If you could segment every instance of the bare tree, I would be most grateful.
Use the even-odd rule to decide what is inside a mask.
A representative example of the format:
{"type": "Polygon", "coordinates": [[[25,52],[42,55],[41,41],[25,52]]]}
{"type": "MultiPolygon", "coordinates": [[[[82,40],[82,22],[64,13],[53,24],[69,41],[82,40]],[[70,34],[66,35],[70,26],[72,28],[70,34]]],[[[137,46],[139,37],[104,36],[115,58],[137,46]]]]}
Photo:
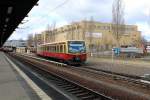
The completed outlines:
{"type": "Polygon", "coordinates": [[[89,49],[91,53],[93,50],[93,35],[94,25],[94,21],[92,15],[91,18],[89,22],[88,30],[89,32],[88,31],[89,41],[89,49]]]}
{"type": "Polygon", "coordinates": [[[148,42],[143,36],[141,39],[141,42],[145,48],[147,46],[147,42],[148,42]]]}
{"type": "Polygon", "coordinates": [[[55,40],[55,30],[56,22],[54,22],[50,25],[47,25],[47,29],[48,36],[49,38],[47,39],[51,41],[48,42],[54,42],[55,40]]]}
{"type": "Polygon", "coordinates": [[[48,40],[49,40],[50,43],[51,41],[51,28],[49,24],[48,23],[46,31],[48,40]]]}
{"type": "Polygon", "coordinates": [[[56,27],[56,22],[53,22],[52,27],[52,33],[53,37],[52,35],[53,39],[53,43],[55,41],[56,35],[56,29],[55,31],[56,27]]]}
{"type": "Polygon", "coordinates": [[[34,42],[33,38],[33,34],[29,34],[28,37],[27,41],[27,45],[28,47],[32,47],[34,43],[32,42],[34,42]]]}
{"type": "Polygon", "coordinates": [[[34,43],[34,47],[37,48],[38,42],[36,34],[34,36],[34,41],[33,39],[34,43]]]}
{"type": "Polygon", "coordinates": [[[122,34],[125,33],[124,17],[124,9],[123,0],[114,0],[112,7],[112,28],[113,34],[117,42],[117,44],[115,45],[119,46],[119,41],[122,34]]]}
{"type": "Polygon", "coordinates": [[[74,22],[72,21],[70,26],[71,28],[71,40],[75,39],[74,30],[74,22]]]}
{"type": "Polygon", "coordinates": [[[83,32],[82,35],[82,39],[85,40],[85,36],[87,31],[87,21],[85,20],[83,21],[82,32],[83,32]]]}

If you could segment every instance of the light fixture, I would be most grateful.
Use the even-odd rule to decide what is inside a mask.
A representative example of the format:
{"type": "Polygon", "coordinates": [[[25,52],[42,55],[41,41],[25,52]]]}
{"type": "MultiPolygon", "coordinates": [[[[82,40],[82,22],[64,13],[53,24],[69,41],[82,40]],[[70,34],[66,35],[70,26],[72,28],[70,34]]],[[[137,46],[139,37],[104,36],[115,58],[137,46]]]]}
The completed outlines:
{"type": "Polygon", "coordinates": [[[38,2],[37,4],[36,2],[35,6],[39,6],[38,2]]]}
{"type": "Polygon", "coordinates": [[[8,7],[7,13],[10,14],[12,13],[13,7],[8,7]]]}
{"type": "Polygon", "coordinates": [[[19,24],[23,24],[28,22],[30,20],[24,20],[19,24]]]}
{"type": "Polygon", "coordinates": [[[4,27],[6,28],[7,26],[5,23],[4,27]]]}
{"type": "Polygon", "coordinates": [[[6,17],[5,22],[8,22],[9,20],[9,18],[7,18],[6,17]]]}

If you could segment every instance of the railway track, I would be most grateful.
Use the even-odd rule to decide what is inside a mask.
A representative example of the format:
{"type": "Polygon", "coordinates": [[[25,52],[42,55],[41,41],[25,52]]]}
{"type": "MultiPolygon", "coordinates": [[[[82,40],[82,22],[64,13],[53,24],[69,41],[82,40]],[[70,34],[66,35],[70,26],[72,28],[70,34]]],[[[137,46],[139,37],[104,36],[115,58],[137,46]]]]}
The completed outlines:
{"type": "Polygon", "coordinates": [[[36,76],[43,77],[43,79],[41,79],[47,83],[47,84],[51,84],[51,82],[57,86],[59,88],[61,88],[59,89],[67,92],[68,95],[68,92],[70,96],[71,96],[73,97],[69,99],[76,100],[113,100],[113,99],[109,97],[104,95],[91,90],[92,89],[88,89],[87,87],[80,86],[80,85],[73,82],[69,80],[57,75],[53,73],[50,73],[48,72],[44,69],[40,70],[42,69],[36,66],[38,65],[36,65],[31,62],[26,61],[23,59],[15,57],[15,59],[16,59],[22,62],[22,64],[23,62],[25,66],[28,65],[26,66],[30,66],[30,69],[31,67],[33,71],[34,69],[34,75],[36,71],[37,74],[38,72],[38,76],[36,73],[36,76]]]}
{"type": "Polygon", "coordinates": [[[68,65],[61,63],[53,61],[51,61],[45,60],[51,63],[55,63],[54,64],[56,63],[57,65],[64,66],[68,66],[72,68],[84,70],[92,73],[97,73],[97,74],[105,76],[110,77],[115,80],[121,80],[126,81],[130,83],[135,83],[133,84],[141,85],[141,86],[149,89],[150,87],[150,81],[144,79],[143,77],[139,76],[126,74],[114,72],[100,69],[89,67],[91,66],[84,65],[79,67],[68,65]]]}
{"type": "MultiPolygon", "coordinates": [[[[57,66],[66,66],[61,68],[65,68],[67,67],[68,69],[77,70],[77,71],[79,70],[83,72],[84,72],[88,73],[87,72],[91,74],[92,73],[96,75],[100,75],[108,78],[111,78],[116,81],[120,82],[120,80],[122,81],[126,81],[128,83],[133,83],[134,85],[138,85],[137,84],[145,88],[149,89],[149,84],[148,84],[144,82],[139,81],[138,79],[140,79],[139,77],[131,76],[132,77],[125,75],[121,75],[117,73],[108,72],[106,71],[105,73],[105,71],[92,68],[89,67],[89,68],[86,66],[79,67],[69,66],[65,64],[57,62],[46,60],[34,57],[29,56],[31,57],[30,58],[45,62],[46,64],[50,64],[54,65],[53,64],[57,66]]],[[[72,85],[64,84],[65,85],[64,88],[69,89],[70,89],[74,92],[73,93],[75,92],[73,91],[74,89],[76,94],[76,91],[80,93],[80,90],[76,89],[76,86],[73,85],[72,87],[72,85]]],[[[62,81],[61,83],[57,82],[59,83],[54,83],[59,85],[61,86],[62,81]]],[[[88,89],[87,87],[83,87],[83,85],[80,86],[87,89],[88,89]]],[[[92,90],[93,92],[98,93],[100,92],[95,92],[95,89],[94,91],[92,90]]],[[[89,92],[86,92],[85,95],[87,94],[87,96],[89,92]]],[[[22,55],[22,56],[27,57],[26,55],[22,55]]],[[[75,83],[73,82],[75,85],[76,83],[75,81],[75,83]]],[[[34,66],[34,65],[35,64],[31,65],[34,66]]],[[[78,83],[77,85],[79,85],[78,83]]],[[[90,88],[89,90],[91,90],[90,88]]],[[[93,97],[95,97],[94,95],[93,97]]],[[[84,93],[83,94],[84,96],[84,93]]]]}
{"type": "Polygon", "coordinates": [[[54,64],[58,66],[70,67],[76,69],[76,68],[79,69],[87,71],[93,73],[99,74],[105,76],[110,77],[115,80],[121,80],[126,81],[130,83],[135,83],[133,84],[141,85],[141,86],[149,89],[150,87],[150,81],[143,78],[144,77],[139,76],[126,74],[114,72],[100,69],[93,68],[89,66],[85,65],[78,67],[69,65],[55,61],[46,60],[37,58],[38,57],[31,57],[39,60],[41,60],[54,64]]]}
{"type": "Polygon", "coordinates": [[[101,94],[99,94],[82,86],[79,85],[73,82],[67,81],[69,80],[64,79],[61,77],[57,76],[44,72],[44,73],[40,71],[37,71],[48,80],[53,82],[55,84],[60,88],[61,88],[70,93],[74,96],[80,100],[112,100],[112,99],[108,97],[101,94]]]}
{"type": "MultiPolygon", "coordinates": [[[[140,86],[146,88],[150,89],[150,81],[143,79],[144,78],[139,76],[126,74],[120,73],[118,73],[110,71],[103,70],[101,69],[93,68],[89,66],[85,65],[79,67],[73,66],[58,62],[54,61],[46,60],[37,58],[38,57],[33,57],[31,58],[35,58],[35,59],[45,61],[56,65],[59,66],[69,67],[73,69],[77,69],[84,70],[91,73],[94,73],[108,77],[110,77],[115,80],[120,80],[135,84],[140,86]]],[[[27,55],[22,55],[25,56],[27,55]]]]}
{"type": "Polygon", "coordinates": [[[106,76],[117,81],[117,80],[126,81],[126,82],[135,84],[145,88],[150,89],[150,81],[146,80],[139,76],[127,75],[128,74],[117,73],[109,71],[101,70],[103,69],[98,69],[90,67],[82,66],[84,67],[77,68],[79,69],[87,71],[87,72],[96,73],[100,75],[106,76]]]}

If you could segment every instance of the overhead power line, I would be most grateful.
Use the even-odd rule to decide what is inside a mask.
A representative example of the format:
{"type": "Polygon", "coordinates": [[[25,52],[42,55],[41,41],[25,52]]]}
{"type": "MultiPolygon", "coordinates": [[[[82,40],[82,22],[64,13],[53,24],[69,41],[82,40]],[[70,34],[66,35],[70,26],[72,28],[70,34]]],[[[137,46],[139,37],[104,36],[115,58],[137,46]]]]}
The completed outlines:
{"type": "Polygon", "coordinates": [[[55,10],[60,8],[68,2],[70,0],[65,0],[65,1],[58,5],[49,11],[51,11],[51,12],[55,11],[55,10]]]}

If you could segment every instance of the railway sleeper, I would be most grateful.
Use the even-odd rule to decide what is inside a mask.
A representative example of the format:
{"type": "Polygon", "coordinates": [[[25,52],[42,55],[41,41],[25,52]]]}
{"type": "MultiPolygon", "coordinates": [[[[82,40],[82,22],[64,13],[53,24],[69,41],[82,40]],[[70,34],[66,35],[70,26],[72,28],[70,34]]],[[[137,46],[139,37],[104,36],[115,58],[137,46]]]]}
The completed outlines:
{"type": "Polygon", "coordinates": [[[48,74],[46,75],[45,76],[45,77],[53,79],[59,79],[57,78],[52,76],[48,74]]]}
{"type": "Polygon", "coordinates": [[[73,86],[69,84],[60,83],[58,84],[57,85],[63,88],[73,86]]]}
{"type": "Polygon", "coordinates": [[[63,89],[68,90],[73,89],[78,87],[75,86],[69,86],[71,87],[66,87],[63,89]]]}
{"type": "Polygon", "coordinates": [[[80,89],[78,88],[74,88],[70,89],[66,89],[66,91],[71,92],[72,91],[76,91],[80,89]]]}
{"type": "Polygon", "coordinates": [[[86,91],[88,92],[83,92],[75,95],[78,97],[79,97],[82,96],[80,97],[90,95],[90,92],[86,91]]]}
{"type": "Polygon", "coordinates": [[[46,78],[49,79],[53,81],[61,81],[58,79],[52,78],[48,77],[50,78],[46,78]]]}
{"type": "Polygon", "coordinates": [[[60,79],[55,78],[57,81],[57,83],[69,83],[60,79]]]}
{"type": "Polygon", "coordinates": [[[53,82],[57,84],[63,84],[64,82],[58,79],[52,79],[53,82]]]}
{"type": "Polygon", "coordinates": [[[60,79],[50,76],[46,75],[48,76],[44,76],[45,78],[50,80],[56,83],[56,82],[60,82],[60,80],[62,84],[62,81],[60,79]]]}
{"type": "Polygon", "coordinates": [[[68,85],[70,83],[66,82],[65,82],[61,80],[57,81],[56,80],[56,84],[61,84],[68,85]]]}
{"type": "Polygon", "coordinates": [[[80,90],[80,88],[75,88],[67,90],[69,92],[76,91],[80,90]]]}
{"type": "Polygon", "coordinates": [[[69,93],[76,94],[83,93],[85,91],[80,89],[76,91],[72,91],[69,93]]]}
{"type": "MultiPolygon", "coordinates": [[[[80,96],[81,100],[95,100],[97,97],[94,95],[86,95],[81,97],[80,96]]],[[[100,99],[99,98],[99,100],[100,100],[100,99]]]]}

